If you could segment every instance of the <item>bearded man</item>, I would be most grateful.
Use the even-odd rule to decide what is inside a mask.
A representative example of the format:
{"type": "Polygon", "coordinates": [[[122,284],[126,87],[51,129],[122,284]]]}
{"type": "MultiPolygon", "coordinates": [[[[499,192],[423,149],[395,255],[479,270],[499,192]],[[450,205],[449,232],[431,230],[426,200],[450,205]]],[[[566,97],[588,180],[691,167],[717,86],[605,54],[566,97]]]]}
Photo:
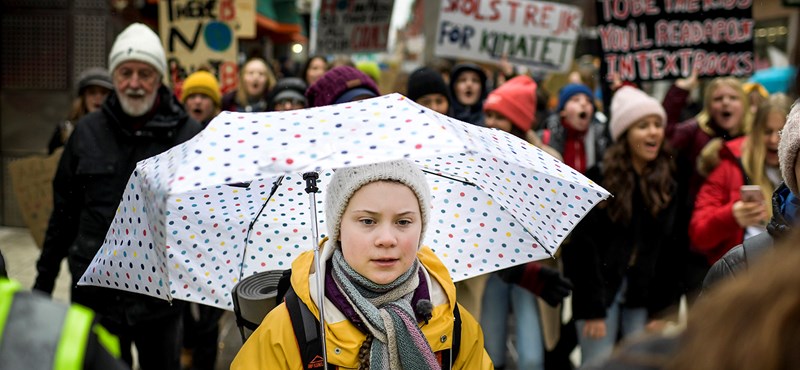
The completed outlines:
{"type": "Polygon", "coordinates": [[[129,26],[117,37],[109,55],[109,68],[112,76],[113,90],[99,110],[89,114],[80,120],[65,147],[53,182],[54,206],[41,255],[37,265],[38,274],[34,288],[48,294],[52,293],[62,258],[67,257],[72,279],[71,300],[92,309],[100,315],[102,325],[119,337],[122,359],[132,365],[131,344],[136,344],[141,369],[180,369],[182,304],[115,289],[76,285],[102,244],[128,181],[138,161],[161,153],[189,139],[202,130],[200,124],[189,117],[168,87],[162,84],[167,68],[165,53],[158,36],[146,25],[137,23],[129,26]]]}

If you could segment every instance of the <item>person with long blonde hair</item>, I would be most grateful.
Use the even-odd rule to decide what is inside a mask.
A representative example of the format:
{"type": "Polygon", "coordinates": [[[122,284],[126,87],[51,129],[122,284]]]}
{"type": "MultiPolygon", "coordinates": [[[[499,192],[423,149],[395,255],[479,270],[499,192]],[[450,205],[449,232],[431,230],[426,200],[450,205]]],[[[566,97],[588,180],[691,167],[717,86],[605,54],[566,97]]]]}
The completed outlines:
{"type": "Polygon", "coordinates": [[[705,156],[719,159],[706,159],[700,163],[719,162],[708,175],[697,196],[689,228],[689,234],[695,250],[705,255],[711,265],[729,250],[741,242],[747,237],[765,231],[764,226],[771,216],[771,208],[769,200],[773,192],[781,181],[778,159],[779,132],[784,126],[791,104],[790,98],[783,94],[777,94],[770,97],[759,107],[753,127],[748,135],[723,143],[721,138],[712,140],[704,151],[705,156]],[[742,185],[759,185],[762,195],[758,200],[742,199],[741,190],[742,185]]]}
{"type": "Polygon", "coordinates": [[[666,137],[673,150],[676,167],[675,178],[678,184],[678,198],[679,206],[675,229],[675,247],[665,252],[664,259],[671,261],[665,264],[673,274],[670,285],[665,287],[676,300],[685,293],[691,305],[702,287],[702,282],[710,266],[705,256],[694,250],[687,232],[698,192],[705,179],[697,170],[697,160],[704,147],[715,137],[728,141],[744,135],[748,132],[752,121],[752,114],[749,108],[749,101],[739,80],[732,77],[718,77],[708,83],[704,93],[703,110],[694,117],[681,122],[681,112],[691,91],[697,84],[697,71],[687,78],[678,80],[665,96],[663,103],[667,116],[666,137]]]}
{"type": "Polygon", "coordinates": [[[276,83],[276,78],[270,66],[263,58],[257,57],[252,57],[243,64],[239,72],[239,84],[237,89],[226,94],[222,99],[222,111],[251,112],[263,112],[267,111],[268,105],[268,97],[270,92],[276,83]]]}

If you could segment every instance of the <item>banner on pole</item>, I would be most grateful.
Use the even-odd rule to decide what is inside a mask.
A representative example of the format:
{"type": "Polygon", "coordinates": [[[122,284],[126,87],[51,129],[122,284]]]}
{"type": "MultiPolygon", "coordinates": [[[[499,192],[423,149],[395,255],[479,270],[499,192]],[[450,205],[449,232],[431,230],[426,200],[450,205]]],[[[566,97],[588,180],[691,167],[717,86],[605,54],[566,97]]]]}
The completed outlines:
{"type": "Polygon", "coordinates": [[[378,52],[386,51],[390,29],[390,23],[394,4],[394,0],[316,0],[314,6],[314,14],[316,14],[316,20],[312,35],[312,40],[314,53],[323,54],[344,54],[378,52]]]}
{"type": "Polygon", "coordinates": [[[581,10],[574,6],[540,1],[526,0],[444,0],[442,4],[436,38],[435,54],[439,56],[469,59],[484,62],[497,63],[504,55],[510,63],[527,66],[532,69],[564,72],[569,70],[574,58],[575,46],[581,26],[583,15],[581,10]]]}

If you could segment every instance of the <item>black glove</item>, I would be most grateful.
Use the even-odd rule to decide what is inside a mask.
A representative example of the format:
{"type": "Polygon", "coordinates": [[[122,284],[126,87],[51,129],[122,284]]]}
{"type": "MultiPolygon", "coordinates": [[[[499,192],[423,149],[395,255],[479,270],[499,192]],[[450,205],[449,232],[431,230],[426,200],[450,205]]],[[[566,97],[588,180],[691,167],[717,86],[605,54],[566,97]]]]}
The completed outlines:
{"type": "Polygon", "coordinates": [[[509,283],[517,284],[543,299],[550,305],[554,307],[561,303],[564,298],[569,295],[573,287],[571,282],[567,279],[561,276],[557,269],[548,267],[535,262],[531,262],[524,265],[515,266],[498,272],[498,276],[503,280],[509,283]]]}
{"type": "Polygon", "coordinates": [[[533,292],[550,305],[554,307],[561,303],[570,293],[573,287],[571,281],[561,276],[557,269],[544,266],[542,266],[538,275],[538,280],[541,281],[541,287],[538,292],[533,292]]]}

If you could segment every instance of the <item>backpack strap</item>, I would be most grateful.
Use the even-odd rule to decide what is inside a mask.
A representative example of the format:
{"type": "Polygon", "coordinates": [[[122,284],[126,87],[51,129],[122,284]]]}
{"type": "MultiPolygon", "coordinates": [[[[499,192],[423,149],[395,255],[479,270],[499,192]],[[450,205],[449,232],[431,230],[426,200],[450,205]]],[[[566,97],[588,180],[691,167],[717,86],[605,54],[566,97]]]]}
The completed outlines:
{"type": "Polygon", "coordinates": [[[452,338],[451,355],[451,368],[455,361],[458,356],[460,350],[461,336],[461,328],[462,322],[459,307],[457,303],[453,311],[454,317],[454,325],[452,338]]]}
{"type": "MultiPolygon", "coordinates": [[[[319,322],[304,303],[303,303],[290,286],[285,295],[285,301],[290,317],[295,336],[298,344],[304,369],[313,369],[322,368],[324,363],[324,357],[322,351],[322,345],[319,333],[319,322]]],[[[329,365],[330,370],[336,367],[329,365]]]]}
{"type": "Polygon", "coordinates": [[[460,350],[461,334],[461,317],[458,305],[457,303],[453,311],[454,317],[454,325],[451,340],[452,344],[450,349],[444,350],[437,353],[437,357],[441,365],[441,370],[451,370],[453,367],[460,350]]]}

